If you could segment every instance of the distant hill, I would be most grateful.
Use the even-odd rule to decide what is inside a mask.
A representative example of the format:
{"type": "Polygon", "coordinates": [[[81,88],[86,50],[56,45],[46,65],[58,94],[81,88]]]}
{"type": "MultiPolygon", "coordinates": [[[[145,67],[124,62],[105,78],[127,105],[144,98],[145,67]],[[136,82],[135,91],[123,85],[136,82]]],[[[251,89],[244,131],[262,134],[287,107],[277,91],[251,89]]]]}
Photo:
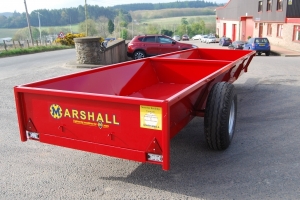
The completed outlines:
{"type": "MultiPolygon", "coordinates": [[[[118,5],[110,7],[101,7],[97,5],[87,5],[88,18],[96,20],[100,17],[105,17],[112,20],[121,13],[123,14],[121,15],[127,18],[126,22],[131,22],[132,18],[130,12],[141,10],[141,11],[150,10],[157,10],[176,9],[191,8],[202,9],[216,7],[220,5],[215,3],[202,0],[188,1],[181,1],[177,0],[177,1],[169,3],[144,3],[128,4],[118,5]]],[[[39,26],[38,16],[37,12],[39,12],[41,16],[42,26],[63,26],[71,24],[77,24],[85,20],[85,7],[79,6],[76,8],[52,9],[53,10],[43,9],[35,10],[30,13],[29,18],[31,22],[31,25],[36,27],[39,26]]],[[[0,14],[0,28],[22,28],[27,26],[27,22],[25,13],[20,13],[16,12],[12,13],[5,12],[0,14]]],[[[213,11],[208,9],[199,13],[190,13],[180,14],[179,12],[173,13],[173,15],[167,17],[183,16],[199,14],[200,15],[211,15],[215,14],[213,11]]],[[[161,15],[156,15],[155,18],[166,17],[161,15]]]]}
{"type": "Polygon", "coordinates": [[[14,14],[10,12],[3,12],[5,13],[0,13],[0,17],[1,15],[7,17],[10,17],[14,14]]]}
{"type": "Polygon", "coordinates": [[[211,7],[215,7],[219,6],[219,4],[202,0],[190,1],[178,1],[178,0],[174,2],[164,3],[154,3],[156,4],[150,3],[141,3],[127,4],[117,5],[110,7],[113,9],[120,9],[129,12],[129,11],[146,10],[159,10],[163,9],[180,8],[200,8],[211,7]]]}

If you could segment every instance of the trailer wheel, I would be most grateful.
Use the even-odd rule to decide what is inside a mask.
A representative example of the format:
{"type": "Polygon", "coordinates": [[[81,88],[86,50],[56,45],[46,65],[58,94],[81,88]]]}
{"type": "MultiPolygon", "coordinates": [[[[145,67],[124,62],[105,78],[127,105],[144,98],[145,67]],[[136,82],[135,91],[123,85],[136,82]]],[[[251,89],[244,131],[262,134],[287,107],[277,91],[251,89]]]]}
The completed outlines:
{"type": "Polygon", "coordinates": [[[235,93],[234,87],[231,83],[225,82],[219,82],[214,85],[210,92],[208,97],[205,111],[204,122],[204,129],[206,140],[210,148],[216,150],[223,150],[227,148],[230,144],[232,140],[234,133],[236,120],[237,108],[237,97],[235,93]]]}

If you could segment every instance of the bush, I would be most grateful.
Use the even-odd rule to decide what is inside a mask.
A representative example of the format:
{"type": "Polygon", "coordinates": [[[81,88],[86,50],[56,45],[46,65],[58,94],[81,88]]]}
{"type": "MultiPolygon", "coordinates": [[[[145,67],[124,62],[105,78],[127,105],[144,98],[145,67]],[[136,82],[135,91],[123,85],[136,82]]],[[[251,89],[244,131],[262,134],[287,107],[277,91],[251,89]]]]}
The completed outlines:
{"type": "MultiPolygon", "coordinates": [[[[64,38],[58,38],[53,42],[58,43],[64,45],[70,46],[74,46],[75,45],[74,40],[74,38],[78,38],[85,37],[85,34],[83,33],[77,34],[73,34],[70,33],[66,34],[64,38]]],[[[104,38],[100,37],[99,43],[100,42],[101,44],[104,40],[104,38]]]]}
{"type": "Polygon", "coordinates": [[[55,41],[55,43],[59,43],[60,44],[69,46],[73,46],[75,45],[74,41],[74,37],[75,38],[85,37],[85,34],[83,33],[77,34],[67,33],[64,38],[57,38],[55,41]]]}

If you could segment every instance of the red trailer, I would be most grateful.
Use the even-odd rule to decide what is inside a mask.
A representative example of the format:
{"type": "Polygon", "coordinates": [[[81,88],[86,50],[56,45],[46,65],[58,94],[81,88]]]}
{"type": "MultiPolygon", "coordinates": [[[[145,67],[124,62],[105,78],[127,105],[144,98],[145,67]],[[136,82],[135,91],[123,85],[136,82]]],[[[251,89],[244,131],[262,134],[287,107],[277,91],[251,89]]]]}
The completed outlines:
{"type": "Polygon", "coordinates": [[[227,149],[233,137],[236,119],[237,98],[232,84],[242,73],[246,72],[255,52],[246,50],[210,49],[202,49],[198,48],[166,54],[160,56],[131,61],[98,68],[28,84],[17,86],[14,89],[21,141],[25,142],[29,139],[45,143],[111,156],[141,162],[160,164],[165,171],[170,169],[170,140],[190,121],[196,116],[204,117],[205,138],[210,148],[218,150],[227,149]]]}

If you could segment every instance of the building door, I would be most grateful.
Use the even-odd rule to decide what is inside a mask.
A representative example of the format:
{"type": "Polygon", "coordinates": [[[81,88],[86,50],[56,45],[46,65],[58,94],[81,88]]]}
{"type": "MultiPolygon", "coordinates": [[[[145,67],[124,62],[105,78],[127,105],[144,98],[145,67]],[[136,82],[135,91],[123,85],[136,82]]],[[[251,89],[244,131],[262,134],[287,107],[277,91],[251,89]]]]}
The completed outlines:
{"type": "Polygon", "coordinates": [[[262,37],[263,33],[263,23],[259,23],[259,37],[262,37]]]}
{"type": "Polygon", "coordinates": [[[223,23],[223,36],[226,36],[226,23],[223,23]]]}
{"type": "Polygon", "coordinates": [[[235,41],[236,39],[236,24],[233,24],[232,27],[232,41],[235,41]]]}

